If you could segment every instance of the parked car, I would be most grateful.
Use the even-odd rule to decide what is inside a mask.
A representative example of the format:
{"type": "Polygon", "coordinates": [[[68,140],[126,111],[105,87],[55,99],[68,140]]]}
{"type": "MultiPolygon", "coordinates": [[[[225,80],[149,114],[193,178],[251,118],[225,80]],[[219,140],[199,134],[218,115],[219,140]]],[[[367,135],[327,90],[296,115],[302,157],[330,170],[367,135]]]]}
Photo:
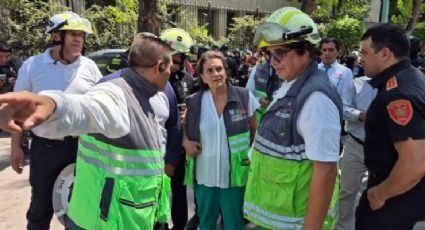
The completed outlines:
{"type": "Polygon", "coordinates": [[[106,75],[110,73],[107,70],[107,65],[110,64],[113,58],[118,55],[126,52],[126,49],[102,49],[88,54],[87,57],[91,59],[95,62],[99,69],[102,74],[102,75],[106,75]]]}

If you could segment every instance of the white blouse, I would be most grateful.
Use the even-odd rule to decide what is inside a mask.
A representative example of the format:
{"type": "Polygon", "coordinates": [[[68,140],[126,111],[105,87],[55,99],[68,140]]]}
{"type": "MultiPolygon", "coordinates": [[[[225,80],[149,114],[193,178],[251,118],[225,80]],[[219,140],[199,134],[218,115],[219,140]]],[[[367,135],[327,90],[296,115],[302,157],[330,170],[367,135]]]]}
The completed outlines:
{"type": "MultiPolygon", "coordinates": [[[[196,175],[197,183],[210,187],[229,188],[229,180],[230,160],[228,144],[226,131],[223,116],[218,117],[211,92],[208,89],[203,95],[201,104],[200,125],[200,130],[202,150],[200,155],[196,159],[196,175]]],[[[251,117],[260,105],[250,92],[248,107],[248,116],[251,117]]]]}

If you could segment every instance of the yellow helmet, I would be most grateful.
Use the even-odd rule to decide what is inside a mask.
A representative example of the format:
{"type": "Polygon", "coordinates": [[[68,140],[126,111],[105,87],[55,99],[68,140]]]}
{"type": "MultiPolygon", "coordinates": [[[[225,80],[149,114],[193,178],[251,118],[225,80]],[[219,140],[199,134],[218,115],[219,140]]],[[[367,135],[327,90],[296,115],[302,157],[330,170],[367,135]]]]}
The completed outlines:
{"type": "Polygon", "coordinates": [[[160,39],[161,39],[166,43],[177,53],[189,53],[191,48],[194,44],[194,42],[190,35],[185,31],[183,29],[177,28],[173,28],[163,31],[160,35],[160,39]]]}
{"type": "Polygon", "coordinates": [[[260,47],[263,47],[275,45],[280,45],[302,41],[308,41],[316,46],[320,41],[320,36],[316,25],[312,19],[309,16],[298,9],[293,7],[284,7],[275,11],[264,23],[260,24],[256,31],[254,39],[254,43],[260,47]]]}
{"type": "Polygon", "coordinates": [[[92,32],[91,22],[84,18],[82,18],[77,14],[73,12],[69,11],[52,16],[49,20],[46,29],[46,33],[49,34],[55,31],[64,30],[76,30],[83,31],[87,34],[93,33],[92,32]]]}

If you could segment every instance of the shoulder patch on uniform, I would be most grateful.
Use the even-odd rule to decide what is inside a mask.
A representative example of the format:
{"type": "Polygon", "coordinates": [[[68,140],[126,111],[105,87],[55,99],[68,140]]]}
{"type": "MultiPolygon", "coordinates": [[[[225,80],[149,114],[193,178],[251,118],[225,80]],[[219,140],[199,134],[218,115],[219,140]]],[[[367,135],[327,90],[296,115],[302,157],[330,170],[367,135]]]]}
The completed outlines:
{"type": "Polygon", "coordinates": [[[388,91],[392,89],[397,88],[398,86],[397,80],[395,76],[394,76],[388,80],[386,84],[386,90],[388,91]]]}
{"type": "Polygon", "coordinates": [[[404,126],[409,123],[413,115],[413,108],[410,101],[404,99],[401,99],[393,101],[387,105],[387,109],[390,117],[394,122],[400,125],[404,126]]]}

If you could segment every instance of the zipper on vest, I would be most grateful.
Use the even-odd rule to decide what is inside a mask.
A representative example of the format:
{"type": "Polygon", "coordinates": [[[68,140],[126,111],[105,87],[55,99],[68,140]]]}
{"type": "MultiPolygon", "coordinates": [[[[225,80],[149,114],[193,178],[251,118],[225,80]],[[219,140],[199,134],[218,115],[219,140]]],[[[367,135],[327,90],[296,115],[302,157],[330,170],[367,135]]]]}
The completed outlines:
{"type": "Polygon", "coordinates": [[[229,151],[229,160],[228,158],[229,162],[229,188],[233,187],[232,186],[232,163],[231,158],[232,154],[229,142],[229,139],[227,139],[227,143],[229,151]]]}
{"type": "Polygon", "coordinates": [[[120,198],[119,201],[121,204],[132,207],[137,209],[141,209],[149,207],[155,205],[156,203],[157,202],[153,201],[141,204],[137,204],[132,201],[127,200],[122,198],[120,198]]]}

